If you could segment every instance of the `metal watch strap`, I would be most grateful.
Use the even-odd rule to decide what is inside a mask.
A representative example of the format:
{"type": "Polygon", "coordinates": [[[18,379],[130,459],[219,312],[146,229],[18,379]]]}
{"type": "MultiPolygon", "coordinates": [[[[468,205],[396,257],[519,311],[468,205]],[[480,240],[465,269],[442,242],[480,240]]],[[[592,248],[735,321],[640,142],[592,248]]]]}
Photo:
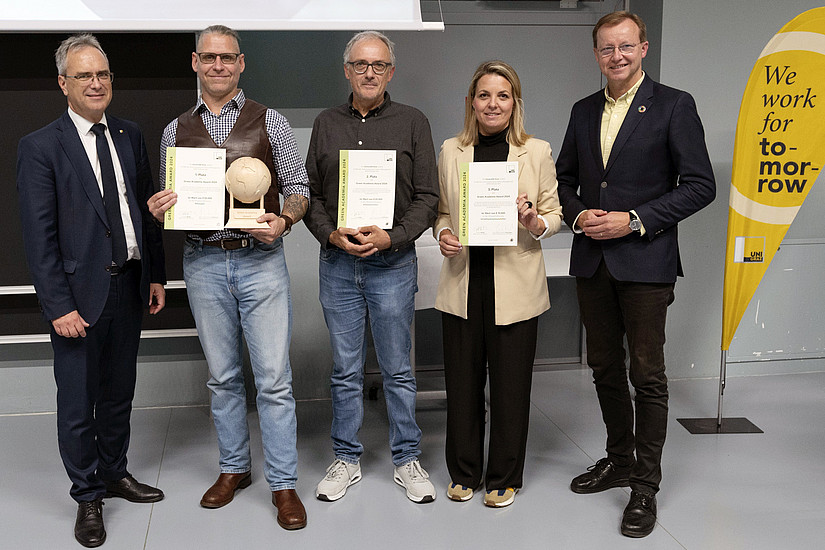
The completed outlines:
{"type": "Polygon", "coordinates": [[[640,233],[642,227],[641,222],[638,216],[633,212],[629,212],[630,219],[629,224],[630,229],[635,232],[640,233]]]}

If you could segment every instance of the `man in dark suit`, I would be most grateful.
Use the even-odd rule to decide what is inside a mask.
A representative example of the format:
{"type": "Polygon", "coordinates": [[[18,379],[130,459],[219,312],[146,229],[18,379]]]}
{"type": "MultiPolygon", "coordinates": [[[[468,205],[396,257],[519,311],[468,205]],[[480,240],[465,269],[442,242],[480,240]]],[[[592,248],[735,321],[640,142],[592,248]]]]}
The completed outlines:
{"type": "Polygon", "coordinates": [[[106,55],[93,35],[74,35],[62,42],[55,55],[60,87],[68,100],[68,110],[57,121],[19,140],[17,178],[23,232],[29,268],[41,307],[51,327],[57,397],[57,429],[60,454],[72,484],[70,495],[79,503],[74,536],[85,547],[101,546],[106,538],[102,514],[102,498],[116,496],[135,502],[157,502],[165,496],[160,490],[138,482],[126,470],[131,406],[136,380],[136,361],[143,305],[156,314],[165,305],[165,271],[161,235],[148,210],[147,201],[154,189],[143,136],[135,124],[104,114],[111,100],[113,78],[106,55]]]}
{"type": "Polygon", "coordinates": [[[631,497],[623,515],[621,530],[625,536],[644,537],[652,531],[656,521],[656,496],[661,478],[661,455],[666,433],[668,392],[664,360],[666,312],[673,300],[676,277],[683,275],[678,250],[677,223],[709,204],[715,198],[715,181],[704,140],[704,132],[691,95],[656,83],[642,72],[641,62],[648,50],[645,25],[637,15],[617,11],[601,18],[593,30],[594,53],[607,82],[606,88],[575,103],[557,163],[559,194],[566,222],[574,231],[570,274],[576,277],[581,316],[587,333],[587,361],[592,370],[607,435],[606,456],[570,483],[575,493],[594,493],[613,487],[631,486],[631,497]],[[627,336],[630,380],[635,389],[635,415],[628,386],[623,337],[627,336]]]}

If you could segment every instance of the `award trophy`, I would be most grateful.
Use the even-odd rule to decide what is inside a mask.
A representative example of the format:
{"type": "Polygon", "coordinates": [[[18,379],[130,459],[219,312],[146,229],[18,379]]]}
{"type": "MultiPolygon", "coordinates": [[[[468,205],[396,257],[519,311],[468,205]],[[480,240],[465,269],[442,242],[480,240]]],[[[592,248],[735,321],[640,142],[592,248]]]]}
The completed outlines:
{"type": "Polygon", "coordinates": [[[268,228],[268,224],[256,222],[256,219],[265,213],[264,202],[264,196],[271,186],[271,174],[265,163],[254,157],[241,157],[232,162],[226,172],[226,188],[229,194],[229,218],[224,227],[229,228],[247,229],[252,228],[268,228]],[[245,204],[253,204],[257,202],[257,207],[236,207],[235,198],[245,204]]]}

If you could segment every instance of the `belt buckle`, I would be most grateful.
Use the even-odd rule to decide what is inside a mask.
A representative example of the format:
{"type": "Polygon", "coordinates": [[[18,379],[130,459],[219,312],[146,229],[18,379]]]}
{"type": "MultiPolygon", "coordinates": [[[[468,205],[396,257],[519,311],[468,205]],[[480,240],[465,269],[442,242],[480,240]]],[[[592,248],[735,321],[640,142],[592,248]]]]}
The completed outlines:
{"type": "Polygon", "coordinates": [[[239,239],[221,239],[220,244],[221,248],[226,251],[227,250],[236,250],[240,248],[247,248],[249,245],[249,238],[241,238],[239,239]],[[239,242],[239,245],[231,248],[226,248],[225,242],[230,241],[234,243],[239,242]]]}

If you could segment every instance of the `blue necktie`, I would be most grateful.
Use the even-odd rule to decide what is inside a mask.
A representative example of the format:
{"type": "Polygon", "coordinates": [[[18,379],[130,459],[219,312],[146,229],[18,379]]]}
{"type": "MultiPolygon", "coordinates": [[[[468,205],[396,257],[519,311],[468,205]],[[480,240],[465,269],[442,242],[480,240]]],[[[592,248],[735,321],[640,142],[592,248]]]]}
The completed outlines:
{"type": "Polygon", "coordinates": [[[96,145],[101,172],[103,187],[103,198],[111,232],[112,242],[112,262],[121,268],[127,260],[127,251],[125,235],[122,219],[118,192],[114,168],[108,142],[105,135],[105,126],[100,123],[92,125],[92,131],[96,136],[96,145]]]}

